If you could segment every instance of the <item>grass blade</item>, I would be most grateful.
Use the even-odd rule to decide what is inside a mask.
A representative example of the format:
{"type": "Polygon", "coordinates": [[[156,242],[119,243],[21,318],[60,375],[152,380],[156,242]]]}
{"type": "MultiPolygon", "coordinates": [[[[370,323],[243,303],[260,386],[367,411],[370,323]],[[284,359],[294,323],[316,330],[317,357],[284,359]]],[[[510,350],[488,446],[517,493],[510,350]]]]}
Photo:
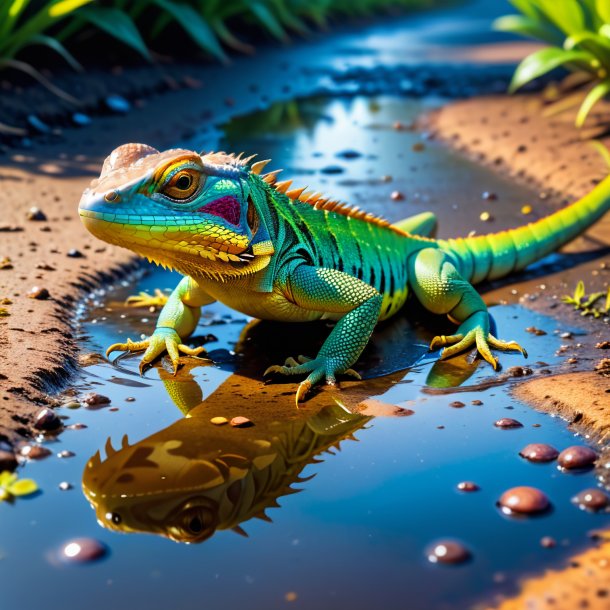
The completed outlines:
{"type": "Polygon", "coordinates": [[[80,9],[77,15],[135,50],[148,60],[152,60],[149,51],[134,22],[128,14],[116,8],[110,8],[98,6],[90,6],[80,9]]]}
{"type": "Polygon", "coordinates": [[[610,80],[605,80],[593,87],[584,100],[578,112],[576,119],[576,127],[582,127],[589,113],[596,103],[600,101],[604,97],[610,93],[610,80]]]}
{"type": "Polygon", "coordinates": [[[546,27],[541,22],[525,16],[517,15],[508,15],[499,18],[494,21],[492,25],[493,29],[500,31],[515,33],[528,37],[542,40],[551,44],[559,46],[563,37],[554,29],[550,27],[546,27]]]}
{"type": "Polygon", "coordinates": [[[556,48],[546,48],[538,51],[528,56],[520,63],[515,72],[509,88],[509,92],[513,92],[532,80],[536,78],[568,63],[584,63],[590,66],[590,62],[595,59],[592,55],[584,51],[572,50],[567,50],[556,48]]]}
{"type": "Polygon", "coordinates": [[[36,45],[34,44],[44,45],[50,48],[63,57],[66,62],[77,72],[83,72],[84,70],[82,66],[74,57],[59,41],[52,37],[41,34],[32,36],[28,45],[23,46],[36,45]]]}

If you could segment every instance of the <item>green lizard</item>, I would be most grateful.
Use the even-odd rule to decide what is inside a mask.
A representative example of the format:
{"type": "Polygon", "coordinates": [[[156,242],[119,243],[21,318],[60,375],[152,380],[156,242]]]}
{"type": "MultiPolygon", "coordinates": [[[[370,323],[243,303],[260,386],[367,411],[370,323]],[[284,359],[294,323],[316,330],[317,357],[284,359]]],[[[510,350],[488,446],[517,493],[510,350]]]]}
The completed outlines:
{"type": "Polygon", "coordinates": [[[182,342],[196,329],[201,307],[216,300],[254,318],[296,322],[326,319],[338,321],[315,358],[288,358],[283,366],[271,366],[264,374],[307,375],[296,391],[297,404],[317,382],[335,384],[337,374],[359,376],[351,368],[366,345],[377,322],[396,314],[411,292],[428,311],[446,315],[459,326],[454,335],[434,337],[429,349],[444,347],[441,358],[446,358],[472,347],[497,370],[498,362],[490,349],[526,351],[514,341],[502,341],[491,334],[488,309],[472,285],[518,271],[570,241],[610,209],[610,177],[605,179],[581,200],[545,218],[517,229],[473,237],[442,240],[428,238],[436,223],[433,214],[424,214],[393,224],[359,210],[302,189],[291,189],[291,181],[277,182],[278,170],[262,175],[266,162],[219,152],[203,154],[178,149],[161,152],[144,144],[126,144],[114,150],[105,162],[100,176],[84,193],[78,209],[87,229],[104,241],[127,248],[159,264],[175,269],[185,275],[164,305],[153,334],[145,341],[113,344],[107,351],[143,351],[141,369],[166,351],[177,369],[180,353],[197,356],[204,349],[188,347],[182,342]]]}

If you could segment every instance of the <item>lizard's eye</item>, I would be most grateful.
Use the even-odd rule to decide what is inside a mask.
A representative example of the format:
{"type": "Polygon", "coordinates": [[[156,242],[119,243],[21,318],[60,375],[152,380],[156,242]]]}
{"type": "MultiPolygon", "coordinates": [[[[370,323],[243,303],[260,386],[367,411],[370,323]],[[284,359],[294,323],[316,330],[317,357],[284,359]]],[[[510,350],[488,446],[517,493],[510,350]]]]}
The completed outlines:
{"type": "Polygon", "coordinates": [[[166,183],[162,189],[162,193],[171,199],[177,201],[184,201],[190,198],[199,188],[201,181],[201,173],[194,169],[188,168],[180,171],[173,175],[170,180],[166,183]]]}

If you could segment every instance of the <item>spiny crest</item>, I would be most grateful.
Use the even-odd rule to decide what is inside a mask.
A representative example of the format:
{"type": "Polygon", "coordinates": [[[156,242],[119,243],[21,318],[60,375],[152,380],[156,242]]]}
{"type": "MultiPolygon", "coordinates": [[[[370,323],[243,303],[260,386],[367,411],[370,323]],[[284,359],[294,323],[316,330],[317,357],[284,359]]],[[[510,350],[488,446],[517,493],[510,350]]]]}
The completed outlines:
{"type": "MultiPolygon", "coordinates": [[[[272,187],[278,192],[285,195],[294,202],[299,202],[306,203],[318,210],[322,210],[336,213],[345,216],[361,220],[382,227],[386,227],[404,236],[405,232],[397,228],[392,225],[386,220],[373,214],[360,209],[356,206],[351,206],[338,200],[333,200],[318,192],[306,191],[306,187],[300,188],[296,188],[289,190],[292,184],[292,180],[277,181],[277,176],[282,170],[280,169],[261,175],[262,180],[272,187]]],[[[253,164],[249,169],[253,174],[259,174],[262,170],[271,160],[264,160],[253,164]]]]}

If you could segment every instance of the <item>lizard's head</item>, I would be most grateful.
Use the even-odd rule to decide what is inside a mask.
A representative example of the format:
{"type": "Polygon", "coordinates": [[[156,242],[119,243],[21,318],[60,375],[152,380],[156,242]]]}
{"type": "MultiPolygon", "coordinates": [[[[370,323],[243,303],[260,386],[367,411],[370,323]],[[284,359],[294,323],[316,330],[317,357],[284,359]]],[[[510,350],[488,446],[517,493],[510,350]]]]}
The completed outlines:
{"type": "Polygon", "coordinates": [[[198,154],[192,151],[177,149],[161,152],[144,144],[126,144],[114,150],[105,160],[101,174],[84,192],[79,205],[79,213],[86,228],[97,237],[109,243],[127,248],[154,261],[191,275],[206,274],[219,277],[252,273],[266,267],[273,253],[264,206],[265,193],[259,182],[247,180],[252,168],[245,159],[222,153],[198,154]]]}

